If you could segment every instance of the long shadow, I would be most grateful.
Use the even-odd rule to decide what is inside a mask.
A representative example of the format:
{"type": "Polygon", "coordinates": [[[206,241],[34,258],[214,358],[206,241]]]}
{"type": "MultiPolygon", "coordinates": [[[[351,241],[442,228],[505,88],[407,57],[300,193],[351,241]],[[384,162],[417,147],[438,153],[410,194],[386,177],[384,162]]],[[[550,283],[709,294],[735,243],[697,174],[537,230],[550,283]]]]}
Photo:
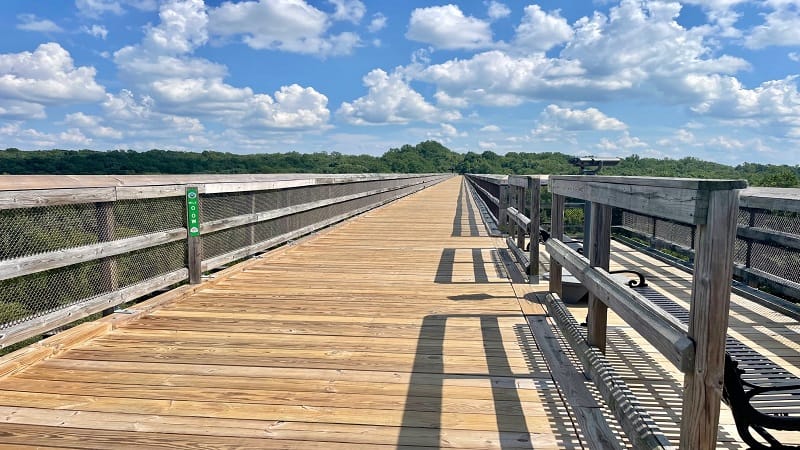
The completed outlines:
{"type": "Polygon", "coordinates": [[[422,323],[397,445],[415,447],[440,447],[442,438],[443,388],[445,379],[481,379],[490,381],[500,448],[529,449],[535,448],[530,436],[543,432],[537,429],[534,434],[528,427],[524,407],[518,389],[535,387],[545,413],[550,423],[549,432],[566,448],[580,448],[568,417],[559,408],[560,398],[550,379],[541,374],[548,374],[546,366],[532,362],[540,360],[535,351],[536,347],[529,332],[525,336],[515,330],[522,355],[528,363],[530,373],[516,375],[509,361],[509,356],[502,345],[496,345],[503,340],[498,319],[504,317],[521,318],[518,314],[487,315],[483,314],[426,315],[422,323]],[[475,318],[479,324],[488,371],[484,373],[446,373],[444,365],[444,342],[447,319],[475,318]],[[428,397],[426,411],[420,411],[414,407],[420,397],[428,397]]]}
{"type": "MultiPolygon", "coordinates": [[[[641,406],[650,414],[666,437],[674,444],[679,443],[683,385],[682,381],[675,378],[644,350],[623,330],[609,326],[607,358],[624,380],[635,396],[641,406]]],[[[723,430],[719,430],[717,449],[739,449],[738,438],[731,435],[723,430]]]]}
{"type": "Polygon", "coordinates": [[[503,255],[497,249],[469,248],[444,248],[442,251],[434,280],[435,284],[481,284],[505,282],[504,279],[513,274],[509,274],[505,269],[506,265],[503,261],[503,255]],[[472,269],[474,281],[454,281],[456,264],[463,267],[470,265],[472,269]],[[491,255],[491,268],[494,272],[494,278],[503,279],[503,281],[490,281],[487,271],[487,263],[483,255],[483,250],[488,250],[491,255]],[[456,262],[456,254],[460,249],[462,256],[464,252],[469,251],[470,259],[459,263],[456,262]]]}
{"type": "MultiPolygon", "coordinates": [[[[740,363],[740,367],[746,371],[745,379],[749,378],[782,382],[789,380],[795,384],[799,379],[781,366],[748,345],[729,335],[726,338],[726,351],[735,356],[740,363]]],[[[689,317],[688,310],[670,298],[663,295],[651,287],[635,288],[647,298],[682,322],[688,325],[689,317]]],[[[764,324],[766,318],[732,302],[730,310],[736,313],[729,315],[729,329],[737,330],[747,330],[749,334],[755,331],[754,324],[764,324]],[[740,319],[739,316],[752,320],[751,324],[740,319]]],[[[776,339],[777,334],[757,332],[759,344],[768,350],[777,354],[797,354],[797,349],[786,344],[776,339]]],[[[691,279],[681,278],[677,280],[662,268],[656,267],[651,267],[651,271],[655,273],[657,277],[669,278],[687,292],[691,292],[691,279]]],[[[800,410],[800,400],[795,396],[788,394],[783,396],[786,409],[800,410]]],[[[644,268],[647,261],[637,253],[627,253],[624,257],[644,268]]],[[[785,328],[788,323],[778,322],[772,322],[769,326],[785,328]]],[[[770,404],[760,405],[768,409],[770,404]]],[[[758,404],[761,400],[753,403],[758,404]]]]}
{"type": "Polygon", "coordinates": [[[480,236],[480,228],[474,208],[470,202],[469,195],[466,195],[465,181],[461,186],[458,195],[456,211],[453,221],[453,227],[451,237],[475,237],[480,236]],[[465,209],[466,210],[468,229],[465,231],[463,222],[465,209]]]}

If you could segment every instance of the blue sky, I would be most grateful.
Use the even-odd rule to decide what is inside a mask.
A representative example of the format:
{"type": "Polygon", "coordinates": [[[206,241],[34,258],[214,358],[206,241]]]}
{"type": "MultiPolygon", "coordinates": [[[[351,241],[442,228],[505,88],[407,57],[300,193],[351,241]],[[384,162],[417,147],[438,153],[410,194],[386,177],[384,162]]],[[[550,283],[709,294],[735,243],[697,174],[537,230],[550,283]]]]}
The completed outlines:
{"type": "Polygon", "coordinates": [[[190,0],[5,0],[0,3],[0,26],[7,30],[0,44],[0,148],[43,149],[53,148],[214,150],[241,153],[292,151],[382,154],[389,148],[434,138],[456,151],[532,152],[547,151],[614,156],[695,157],[730,164],[745,162],[800,164],[800,91],[800,0],[572,1],[466,1],[454,3],[423,1],[307,0],[214,1],[190,0]]]}

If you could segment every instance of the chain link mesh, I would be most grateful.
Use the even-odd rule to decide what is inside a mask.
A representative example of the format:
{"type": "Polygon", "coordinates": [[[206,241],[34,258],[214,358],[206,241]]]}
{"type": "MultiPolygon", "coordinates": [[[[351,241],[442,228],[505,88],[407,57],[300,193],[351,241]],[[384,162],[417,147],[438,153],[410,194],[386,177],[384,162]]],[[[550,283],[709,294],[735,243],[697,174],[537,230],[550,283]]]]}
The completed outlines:
{"type": "MultiPolygon", "coordinates": [[[[266,221],[234,227],[203,235],[202,248],[204,260],[215,258],[251,245],[260,243],[287,233],[333,218],[337,216],[412,192],[418,188],[416,185],[328,205],[266,221]]],[[[256,193],[255,198],[256,205],[268,205],[279,208],[285,206],[301,204],[323,199],[310,196],[321,195],[325,198],[335,198],[380,189],[386,186],[377,181],[362,183],[347,183],[256,193]]],[[[250,200],[242,201],[238,196],[225,194],[216,196],[203,205],[211,209],[212,217],[218,218],[224,208],[233,216],[247,213],[235,210],[249,204],[250,200]],[[233,197],[228,205],[224,205],[223,197],[233,197]]],[[[388,180],[393,184],[401,184],[405,180],[388,180]]],[[[201,210],[202,214],[209,220],[207,210],[201,210]]]]}
{"type": "MultiPolygon", "coordinates": [[[[753,241],[749,245],[748,240],[737,236],[734,249],[734,261],[738,264],[749,267],[795,282],[800,282],[800,251],[753,241]]],[[[687,248],[692,248],[692,227],[688,225],[657,219],[653,230],[654,222],[652,217],[636,214],[625,210],[622,215],[622,227],[648,237],[654,235],[664,241],[680,245],[687,248]]],[[[795,213],[780,211],[770,211],[741,208],[737,216],[737,224],[746,227],[751,226],[795,235],[800,234],[800,217],[795,213]]]]}
{"type": "Polygon", "coordinates": [[[59,309],[86,301],[103,294],[141,282],[184,267],[186,256],[186,241],[179,241],[116,256],[63,267],[20,277],[0,281],[0,330],[59,309]]]}
{"type": "Polygon", "coordinates": [[[689,225],[658,219],[655,221],[655,235],[660,238],[666,241],[689,249],[693,248],[693,236],[694,228],[689,225]]]}
{"type": "MultiPolygon", "coordinates": [[[[0,210],[0,261],[30,256],[185,227],[185,200],[181,196],[173,197],[0,210]]],[[[99,296],[185,268],[187,263],[187,244],[185,240],[178,241],[113,256],[0,281],[0,331],[56,310],[89,301],[99,296]]],[[[339,183],[273,190],[201,195],[201,219],[206,222],[388,188],[406,186],[399,189],[317,208],[263,222],[245,225],[202,235],[203,258],[212,258],[271,239],[313,224],[418,190],[420,186],[407,186],[420,179],[392,179],[361,182],[339,183]]]]}

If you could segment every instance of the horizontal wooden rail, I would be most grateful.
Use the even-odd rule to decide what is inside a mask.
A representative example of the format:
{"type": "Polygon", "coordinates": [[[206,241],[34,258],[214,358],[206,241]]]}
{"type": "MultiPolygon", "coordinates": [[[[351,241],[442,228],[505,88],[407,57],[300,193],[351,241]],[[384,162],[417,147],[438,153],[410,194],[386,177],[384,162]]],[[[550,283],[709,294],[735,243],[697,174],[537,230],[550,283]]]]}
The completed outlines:
{"type": "Polygon", "coordinates": [[[336,216],[266,240],[202,261],[201,266],[201,271],[205,272],[222,266],[231,262],[256,254],[265,250],[287,242],[331,225],[370,210],[416,191],[415,190],[406,194],[398,195],[388,199],[345,213],[336,216]]]}
{"type": "Polygon", "coordinates": [[[495,205],[498,206],[500,205],[500,200],[495,196],[490,193],[485,189],[479,185],[475,183],[471,183],[473,187],[477,189],[479,192],[483,194],[483,196],[495,205]]]}
{"type": "Polygon", "coordinates": [[[705,224],[709,206],[710,192],[722,189],[741,189],[746,187],[746,182],[733,180],[704,180],[686,179],[594,176],[588,181],[585,176],[552,176],[550,180],[550,189],[553,194],[582,199],[587,201],[630,210],[639,213],[690,224],[705,224]]]}
{"type": "Polygon", "coordinates": [[[201,233],[210,233],[239,226],[271,220],[315,209],[348,201],[371,196],[404,188],[424,183],[421,181],[416,183],[368,191],[360,193],[305,203],[252,214],[248,214],[225,218],[207,222],[201,225],[201,233]]]}
{"type": "Polygon", "coordinates": [[[509,207],[507,210],[508,216],[520,227],[526,230],[530,230],[531,220],[523,214],[513,207],[509,207]]]}
{"type": "Polygon", "coordinates": [[[153,233],[78,247],[59,250],[23,257],[0,261],[0,280],[4,280],[40,272],[118,255],[161,245],[187,238],[187,231],[184,227],[171,230],[153,233]]]}
{"type": "Polygon", "coordinates": [[[612,411],[619,420],[619,424],[636,449],[669,450],[674,449],[650,416],[646,411],[642,409],[639,403],[630,397],[630,389],[599,350],[589,345],[583,334],[581,328],[556,293],[549,293],[543,299],[551,316],[561,330],[564,337],[592,379],[605,381],[596,384],[598,391],[605,402],[612,407],[612,411]]]}
{"type": "Polygon", "coordinates": [[[688,330],[686,326],[641,295],[618,281],[615,277],[604,270],[596,267],[591,267],[589,261],[559,240],[551,239],[545,244],[549,254],[605,304],[613,310],[657,349],[674,365],[684,373],[694,368],[694,342],[688,336],[688,330]]]}
{"type": "Polygon", "coordinates": [[[0,332],[0,349],[9,345],[38,335],[53,329],[70,323],[82,318],[143,296],[186,280],[188,276],[188,271],[185,267],[123,288],[118,290],[97,296],[18,324],[5,329],[0,332]]]}

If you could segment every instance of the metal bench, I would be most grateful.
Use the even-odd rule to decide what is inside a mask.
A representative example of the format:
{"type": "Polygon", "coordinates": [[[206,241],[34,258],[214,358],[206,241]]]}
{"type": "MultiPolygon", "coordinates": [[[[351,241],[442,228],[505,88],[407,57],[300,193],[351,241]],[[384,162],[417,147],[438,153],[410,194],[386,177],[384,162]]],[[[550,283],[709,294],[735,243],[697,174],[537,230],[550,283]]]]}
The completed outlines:
{"type": "MultiPolygon", "coordinates": [[[[768,430],[800,431],[800,379],[788,371],[735,338],[727,335],[726,344],[723,401],[730,407],[736,424],[737,430],[744,441],[752,450],[800,450],[800,445],[796,444],[789,445],[781,443],[770,434],[768,430]],[[751,433],[751,429],[767,441],[766,445],[758,441],[751,433]]],[[[688,323],[689,315],[687,310],[651,287],[646,285],[632,286],[640,294],[684,323],[688,323]]]]}

